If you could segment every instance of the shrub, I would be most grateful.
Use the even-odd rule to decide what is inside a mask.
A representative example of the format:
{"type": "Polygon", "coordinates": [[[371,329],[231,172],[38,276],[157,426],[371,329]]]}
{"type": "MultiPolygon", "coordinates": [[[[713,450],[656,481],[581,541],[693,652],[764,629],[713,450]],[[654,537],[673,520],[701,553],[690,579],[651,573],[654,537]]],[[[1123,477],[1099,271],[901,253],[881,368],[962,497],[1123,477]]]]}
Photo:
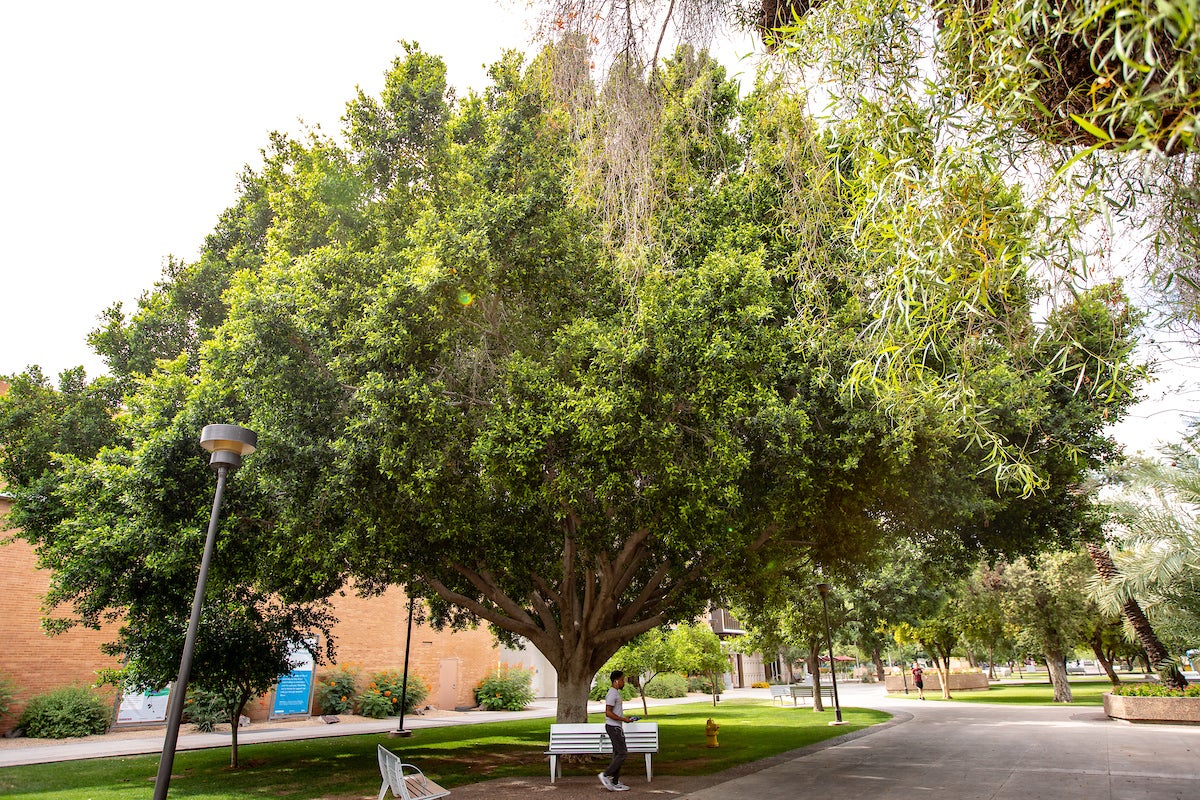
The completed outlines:
{"type": "MultiPolygon", "coordinates": [[[[688,680],[688,692],[699,692],[707,694],[713,694],[713,681],[707,676],[691,676],[688,680]]],[[[716,693],[719,694],[726,688],[722,679],[716,693]]]]}
{"type": "Polygon", "coordinates": [[[323,714],[348,714],[354,711],[356,694],[357,676],[357,669],[349,667],[342,667],[332,672],[322,675],[320,679],[320,688],[318,692],[318,704],[323,714]]]}
{"type": "Polygon", "coordinates": [[[109,725],[111,706],[84,687],[65,687],[31,698],[19,719],[18,726],[24,729],[27,736],[38,738],[59,738],[80,737],[95,734],[103,734],[109,725]]]}
{"type": "Polygon", "coordinates": [[[1181,690],[1171,688],[1159,683],[1138,683],[1134,684],[1122,684],[1113,688],[1111,693],[1120,696],[1158,697],[1200,697],[1200,684],[1192,684],[1181,690]]]}
{"type": "Polygon", "coordinates": [[[769,688],[772,684],[767,681],[759,681],[757,682],[753,682],[751,685],[752,688],[769,688]]]}
{"type": "Polygon", "coordinates": [[[659,673],[645,687],[645,695],[649,698],[661,699],[686,697],[688,689],[688,682],[687,678],[676,673],[659,673]]]}
{"type": "Polygon", "coordinates": [[[2,719],[7,713],[15,694],[15,688],[12,682],[0,674],[0,719],[2,719]]]}
{"type": "Polygon", "coordinates": [[[189,688],[184,710],[187,721],[192,722],[200,732],[212,732],[218,724],[231,722],[228,709],[231,705],[222,693],[198,688],[189,688]]]}
{"type": "Polygon", "coordinates": [[[405,701],[405,714],[410,713],[428,696],[429,688],[425,680],[419,675],[411,673],[408,676],[406,693],[404,687],[404,677],[402,671],[390,670],[375,674],[371,681],[359,697],[360,712],[365,716],[376,718],[399,715],[401,699],[405,701]]]}
{"type": "Polygon", "coordinates": [[[503,664],[490,671],[475,690],[475,697],[478,704],[487,710],[507,710],[516,711],[521,710],[533,701],[534,695],[531,685],[533,670],[514,665],[503,664]]]}
{"type": "MultiPolygon", "coordinates": [[[[611,682],[601,680],[594,684],[589,694],[589,700],[604,700],[611,685],[611,682]]],[[[637,692],[631,683],[627,682],[625,686],[621,691],[622,699],[626,701],[630,700],[637,696],[637,692]]]]}

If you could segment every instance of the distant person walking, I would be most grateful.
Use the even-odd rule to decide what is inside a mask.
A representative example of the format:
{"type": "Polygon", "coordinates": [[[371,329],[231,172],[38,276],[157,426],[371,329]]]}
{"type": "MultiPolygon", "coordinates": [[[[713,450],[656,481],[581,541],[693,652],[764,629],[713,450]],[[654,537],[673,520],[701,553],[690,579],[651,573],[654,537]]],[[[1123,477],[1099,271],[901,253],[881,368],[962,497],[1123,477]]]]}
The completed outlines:
{"type": "Polygon", "coordinates": [[[626,717],[623,713],[623,700],[621,692],[626,683],[623,671],[615,669],[610,675],[611,686],[605,697],[605,730],[612,744],[613,756],[611,763],[599,776],[600,783],[610,791],[628,791],[630,787],[620,782],[620,771],[628,753],[624,732],[623,723],[636,721],[638,717],[626,717]]]}
{"type": "Polygon", "coordinates": [[[923,670],[919,662],[914,661],[911,670],[914,684],[918,691],[919,699],[924,700],[924,693],[923,670]]]}

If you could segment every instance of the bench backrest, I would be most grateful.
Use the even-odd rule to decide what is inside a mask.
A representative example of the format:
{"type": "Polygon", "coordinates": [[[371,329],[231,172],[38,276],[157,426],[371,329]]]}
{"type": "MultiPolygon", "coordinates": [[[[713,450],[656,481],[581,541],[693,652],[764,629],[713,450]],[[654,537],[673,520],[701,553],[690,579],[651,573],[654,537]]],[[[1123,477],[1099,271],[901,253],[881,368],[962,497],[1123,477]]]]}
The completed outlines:
{"type": "MultiPolygon", "coordinates": [[[[555,723],[550,725],[550,752],[589,753],[612,753],[612,745],[605,731],[605,725],[601,723],[555,723]]],[[[658,724],[654,722],[626,723],[624,727],[626,743],[630,752],[658,752],[658,724]]]]}
{"type": "Polygon", "coordinates": [[[787,696],[789,693],[789,687],[786,685],[770,685],[770,692],[772,697],[779,696],[787,696]]]}
{"type": "MultiPolygon", "coordinates": [[[[399,757],[379,744],[377,750],[380,770],[383,780],[395,798],[402,800],[434,800],[450,793],[432,781],[427,780],[421,771],[412,765],[403,763],[399,757]],[[404,770],[407,765],[412,771],[406,775],[404,770]]],[[[381,796],[386,792],[381,792],[381,796]]]]}

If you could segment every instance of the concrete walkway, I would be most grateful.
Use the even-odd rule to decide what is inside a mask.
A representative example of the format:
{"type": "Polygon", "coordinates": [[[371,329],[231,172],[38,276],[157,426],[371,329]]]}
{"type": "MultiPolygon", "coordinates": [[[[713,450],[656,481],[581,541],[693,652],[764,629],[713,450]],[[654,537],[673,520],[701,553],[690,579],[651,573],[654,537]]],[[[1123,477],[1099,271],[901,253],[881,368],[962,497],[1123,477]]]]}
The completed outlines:
{"type": "MultiPolygon", "coordinates": [[[[886,698],[880,685],[840,685],[843,705],[878,708],[896,715],[890,723],[769,760],[763,768],[738,777],[678,780],[673,786],[668,775],[649,784],[633,779],[627,799],[666,795],[689,800],[778,800],[814,797],[836,800],[1008,800],[1196,800],[1200,793],[1200,727],[1139,725],[1110,720],[1096,707],[1038,707],[948,703],[886,698]]],[[[0,750],[0,766],[161,751],[162,733],[144,738],[79,743],[0,750]]],[[[607,796],[593,776],[578,776],[550,784],[544,779],[524,779],[509,792],[497,782],[459,789],[457,794],[486,796],[492,800],[550,792],[558,800],[607,796]]],[[[390,731],[395,721],[288,728],[284,725],[238,736],[242,743],[390,731]]],[[[449,719],[406,718],[406,727],[417,728],[553,715],[553,702],[541,702],[526,712],[473,713],[449,719]]],[[[181,736],[179,749],[228,746],[228,733],[181,736]]],[[[765,689],[728,691],[724,697],[769,697],[765,689]]],[[[779,713],[812,713],[788,707],[779,713]]]]}
{"type": "Polygon", "coordinates": [[[1200,726],[1137,725],[1108,719],[1097,707],[1038,707],[947,703],[885,698],[878,687],[850,685],[841,692],[844,705],[877,707],[897,715],[897,720],[852,740],[808,750],[773,767],[685,795],[690,800],[726,800],[737,797],[758,800],[793,800],[807,796],[844,800],[968,800],[985,799],[1040,800],[1195,800],[1200,794],[1200,726]]]}

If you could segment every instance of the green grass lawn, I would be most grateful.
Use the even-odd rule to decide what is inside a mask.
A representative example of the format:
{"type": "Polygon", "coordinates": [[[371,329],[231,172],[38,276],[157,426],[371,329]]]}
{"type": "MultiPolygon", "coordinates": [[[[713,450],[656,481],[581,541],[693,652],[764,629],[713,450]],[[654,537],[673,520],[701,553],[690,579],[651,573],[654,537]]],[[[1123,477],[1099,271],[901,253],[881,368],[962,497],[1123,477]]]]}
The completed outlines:
{"type": "MultiPolygon", "coordinates": [[[[242,768],[230,770],[228,748],[177,753],[170,795],[191,800],[227,800],[257,797],[334,800],[375,796],[380,784],[375,747],[382,743],[447,788],[494,778],[549,775],[546,755],[550,718],[417,730],[411,739],[390,739],[386,734],[336,737],[304,741],[243,745],[239,749],[242,768]]],[[[740,700],[713,706],[710,702],[653,708],[648,720],[660,723],[660,753],[653,758],[656,775],[700,775],[755,761],[887,720],[887,713],[862,709],[843,709],[844,726],[829,727],[833,711],[817,714],[806,708],[779,707],[768,701],[740,700]],[[710,716],[721,726],[718,749],[707,749],[703,726],[710,716]]],[[[12,800],[144,800],[152,791],[159,755],[149,755],[7,768],[0,769],[0,796],[12,800]]],[[[597,766],[565,765],[564,776],[596,773],[603,767],[600,759],[597,766]]],[[[631,756],[625,771],[634,774],[641,769],[640,756],[631,756]]]]}
{"type": "MultiPolygon", "coordinates": [[[[1053,687],[1046,683],[1024,683],[1013,685],[992,684],[988,690],[960,691],[953,692],[952,702],[985,703],[1026,705],[1056,705],[1053,700],[1053,687]]],[[[1073,697],[1072,705],[1093,705],[1098,706],[1102,704],[1102,694],[1113,687],[1107,679],[1093,680],[1072,679],[1070,683],[1073,697]]],[[[941,701],[940,692],[926,689],[925,695],[928,701],[941,701]]],[[[892,693],[892,697],[904,697],[903,693],[892,693]]],[[[915,692],[908,695],[911,700],[916,698],[915,692]]]]}

